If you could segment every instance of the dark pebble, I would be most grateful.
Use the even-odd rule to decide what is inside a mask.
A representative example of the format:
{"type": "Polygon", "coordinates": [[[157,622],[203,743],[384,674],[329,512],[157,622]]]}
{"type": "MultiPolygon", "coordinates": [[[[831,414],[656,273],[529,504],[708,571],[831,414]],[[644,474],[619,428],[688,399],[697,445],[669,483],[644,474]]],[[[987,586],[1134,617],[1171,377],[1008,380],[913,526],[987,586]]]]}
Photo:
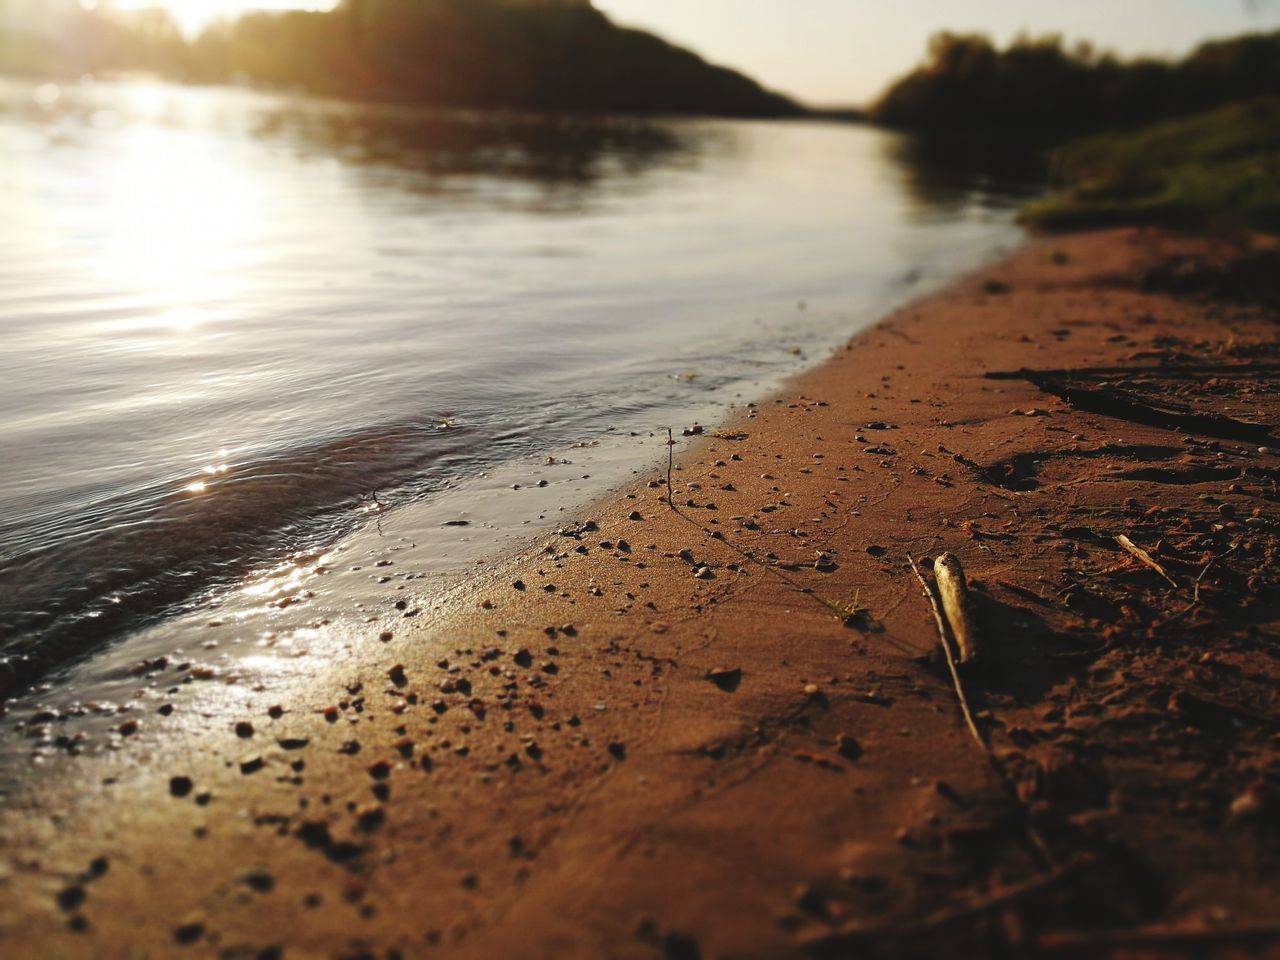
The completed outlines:
{"type": "Polygon", "coordinates": [[[197,921],[183,924],[174,929],[173,934],[174,939],[178,944],[187,945],[194,943],[204,935],[205,929],[203,923],[197,921]]]}
{"type": "Polygon", "coordinates": [[[267,870],[260,868],[252,868],[240,874],[239,881],[256,891],[265,893],[272,890],[274,886],[274,878],[267,870]]]}
{"type": "Polygon", "coordinates": [[[57,895],[58,906],[65,911],[73,911],[83,904],[87,896],[85,889],[78,885],[72,885],[60,891],[57,895]]]}

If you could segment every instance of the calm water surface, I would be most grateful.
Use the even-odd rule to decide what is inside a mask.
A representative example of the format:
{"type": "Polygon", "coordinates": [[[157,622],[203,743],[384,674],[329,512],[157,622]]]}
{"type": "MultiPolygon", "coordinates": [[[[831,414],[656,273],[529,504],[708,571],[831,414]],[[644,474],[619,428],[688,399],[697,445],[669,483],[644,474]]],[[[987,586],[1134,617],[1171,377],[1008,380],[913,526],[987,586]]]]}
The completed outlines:
{"type": "MultiPolygon", "coordinates": [[[[522,479],[536,491],[535,466],[622,436],[585,479],[580,464],[560,477],[581,500],[656,452],[649,432],[715,415],[727,402],[755,397],[897,303],[1017,242],[1008,211],[1027,190],[914,158],[898,138],[864,127],[808,122],[577,120],[434,113],[345,105],[243,91],[129,83],[52,87],[0,85],[0,472],[0,644],[11,686],[43,677],[70,677],[68,665],[161,621],[209,603],[262,572],[291,568],[402,509],[419,508],[415,542],[449,516],[475,511],[522,479]]],[[[496,519],[450,535],[482,553],[503,525],[496,519]]],[[[522,501],[523,523],[550,519],[553,502],[522,501]]]]}

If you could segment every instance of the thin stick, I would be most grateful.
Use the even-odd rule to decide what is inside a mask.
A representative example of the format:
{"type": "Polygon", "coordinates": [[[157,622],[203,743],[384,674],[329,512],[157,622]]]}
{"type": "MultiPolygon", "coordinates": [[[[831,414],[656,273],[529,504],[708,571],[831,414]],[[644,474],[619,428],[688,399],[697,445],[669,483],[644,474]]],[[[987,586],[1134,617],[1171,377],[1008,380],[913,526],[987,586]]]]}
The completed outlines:
{"type": "Polygon", "coordinates": [[[996,776],[1010,801],[1022,813],[1022,827],[1031,851],[1043,867],[1052,867],[1055,861],[1047,843],[1029,821],[1025,805],[1019,797],[1015,787],[979,729],[968,701],[953,652],[947,638],[947,630],[943,614],[935,594],[921,573],[913,557],[908,555],[909,564],[930,604],[938,628],[940,640],[948,665],[955,693],[967,727],[983,753],[988,765],[996,776]]]}
{"type": "Polygon", "coordinates": [[[971,734],[984,751],[988,750],[987,743],[976,724],[961,682],[956,662],[947,637],[947,629],[943,612],[933,591],[921,573],[913,557],[909,555],[908,559],[912,570],[920,584],[923,592],[930,604],[939,633],[940,642],[946,658],[957,697],[963,716],[971,734]]]}
{"type": "Polygon", "coordinates": [[[1167,619],[1154,625],[1152,629],[1157,629],[1177,621],[1197,607],[1200,603],[1200,590],[1202,582],[1209,571],[1218,561],[1230,555],[1237,548],[1233,546],[1219,557],[1211,557],[1195,580],[1193,586],[1193,596],[1190,603],[1167,619]]]}
{"type": "Polygon", "coordinates": [[[1179,585],[1169,575],[1162,566],[1153,559],[1148,552],[1139,547],[1123,533],[1115,537],[1116,542],[1125,550],[1145,565],[1157,573],[1176,589],[1179,585]]]}
{"type": "Polygon", "coordinates": [[[675,443],[673,437],[671,427],[667,427],[668,437],[667,501],[669,506],[674,510],[673,493],[673,452],[675,443]]]}

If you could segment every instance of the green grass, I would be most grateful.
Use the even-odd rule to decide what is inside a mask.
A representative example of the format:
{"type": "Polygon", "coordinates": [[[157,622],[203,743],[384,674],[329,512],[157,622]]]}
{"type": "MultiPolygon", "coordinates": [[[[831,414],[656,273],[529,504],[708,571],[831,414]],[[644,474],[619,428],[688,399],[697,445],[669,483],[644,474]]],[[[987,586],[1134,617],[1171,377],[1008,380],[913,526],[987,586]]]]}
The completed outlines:
{"type": "Polygon", "coordinates": [[[1064,188],[1023,209],[1021,219],[1030,226],[1051,231],[1139,223],[1160,223],[1193,226],[1240,225],[1270,230],[1280,230],[1280,99],[1271,98],[1235,104],[1203,114],[1162,123],[1133,132],[1092,137],[1067,145],[1056,158],[1057,174],[1064,188]]]}
{"type": "Polygon", "coordinates": [[[819,599],[840,619],[848,626],[854,626],[870,620],[870,610],[860,602],[860,588],[849,601],[834,600],[820,596],[819,599]]]}

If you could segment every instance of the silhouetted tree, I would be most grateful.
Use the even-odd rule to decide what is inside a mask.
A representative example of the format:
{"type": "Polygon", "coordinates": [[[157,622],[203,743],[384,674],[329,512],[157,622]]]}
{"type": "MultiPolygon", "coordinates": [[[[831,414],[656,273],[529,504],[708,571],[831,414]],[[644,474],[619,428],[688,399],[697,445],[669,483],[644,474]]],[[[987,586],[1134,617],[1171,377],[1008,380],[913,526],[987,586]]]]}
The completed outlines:
{"type": "MultiPolygon", "coordinates": [[[[333,12],[250,13],[231,23],[214,24],[191,44],[185,44],[164,15],[124,19],[84,13],[75,2],[58,18],[60,35],[85,41],[63,55],[4,56],[4,21],[0,19],[0,68],[49,70],[70,73],[117,69],[150,69],[178,78],[211,82],[240,78],[267,85],[295,87],[326,94],[456,107],[774,116],[800,113],[796,104],[735,71],[709,64],[700,57],[643,31],[618,27],[586,0],[346,0],[333,12]]],[[[7,46],[34,49],[27,39],[7,46]]]]}
{"type": "Polygon", "coordinates": [[[998,50],[986,36],[943,33],[932,38],[925,63],[889,87],[872,109],[872,118],[886,125],[920,129],[977,129],[1011,131],[1030,134],[1078,131],[1131,124],[1194,112],[1232,101],[1280,93],[1280,32],[1205,43],[1177,64],[1145,58],[1126,63],[1083,44],[1067,50],[1058,36],[1018,37],[1005,51],[998,50]]]}

